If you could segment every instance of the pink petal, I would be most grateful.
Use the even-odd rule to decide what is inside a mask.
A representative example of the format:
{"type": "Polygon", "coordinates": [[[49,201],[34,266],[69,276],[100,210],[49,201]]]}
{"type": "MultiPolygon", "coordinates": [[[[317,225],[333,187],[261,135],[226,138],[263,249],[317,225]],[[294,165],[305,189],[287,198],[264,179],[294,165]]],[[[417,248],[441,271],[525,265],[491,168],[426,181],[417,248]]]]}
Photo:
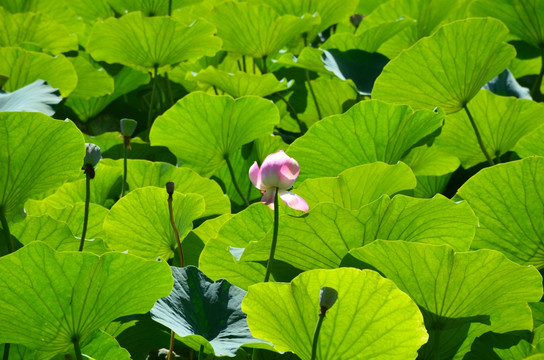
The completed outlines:
{"type": "Polygon", "coordinates": [[[286,155],[284,151],[280,150],[278,152],[268,155],[263,162],[261,170],[262,183],[267,187],[277,187],[282,190],[286,190],[292,187],[299,173],[300,169],[298,163],[292,158],[286,155]]]}
{"type": "Polygon", "coordinates": [[[298,195],[287,191],[280,191],[279,194],[280,198],[290,207],[296,210],[299,210],[307,212],[309,208],[308,205],[304,199],[298,195]]]}
{"type": "Polygon", "coordinates": [[[274,208],[274,200],[276,188],[271,188],[267,190],[266,191],[261,198],[261,202],[262,202],[266,204],[273,210],[274,208]]]}
{"type": "Polygon", "coordinates": [[[261,177],[261,172],[257,163],[258,162],[254,162],[252,166],[250,167],[249,172],[249,176],[251,181],[254,186],[260,190],[265,190],[265,189],[262,184],[261,177]]]}

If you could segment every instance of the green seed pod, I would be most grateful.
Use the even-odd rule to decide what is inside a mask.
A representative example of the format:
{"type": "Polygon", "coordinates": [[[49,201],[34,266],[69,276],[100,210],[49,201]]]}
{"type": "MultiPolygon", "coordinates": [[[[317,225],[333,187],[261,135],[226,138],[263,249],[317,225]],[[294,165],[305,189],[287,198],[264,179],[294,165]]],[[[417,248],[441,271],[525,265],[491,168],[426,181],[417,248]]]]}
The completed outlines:
{"type": "Polygon", "coordinates": [[[120,126],[121,134],[124,136],[131,137],[134,133],[136,129],[137,125],[137,121],[132,119],[131,119],[124,118],[120,120],[120,126]]]}
{"type": "Polygon", "coordinates": [[[319,298],[319,303],[321,308],[321,312],[323,313],[325,312],[333,306],[337,299],[338,295],[337,291],[333,288],[327,287],[322,287],[320,291],[319,298]]]}
{"type": "Polygon", "coordinates": [[[102,158],[101,154],[101,150],[100,147],[95,144],[90,143],[86,143],[86,154],[84,160],[84,164],[89,164],[95,167],[102,158]]]}

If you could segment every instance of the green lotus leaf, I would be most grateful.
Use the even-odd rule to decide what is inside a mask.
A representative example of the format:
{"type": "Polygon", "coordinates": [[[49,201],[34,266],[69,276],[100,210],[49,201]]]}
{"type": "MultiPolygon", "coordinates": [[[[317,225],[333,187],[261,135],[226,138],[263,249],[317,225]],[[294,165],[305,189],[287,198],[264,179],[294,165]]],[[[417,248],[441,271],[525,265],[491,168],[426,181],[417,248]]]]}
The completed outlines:
{"type": "Polygon", "coordinates": [[[271,134],[274,126],[279,122],[279,111],[272,102],[261,98],[249,96],[234,100],[228,96],[213,96],[202,93],[196,92],[188,95],[181,99],[171,108],[155,120],[150,135],[151,144],[167,146],[185,165],[190,167],[204,176],[210,176],[224,164],[226,159],[243,145],[260,137],[271,134]],[[185,121],[179,122],[180,117],[185,121]]]}
{"type": "Polygon", "coordinates": [[[22,212],[25,201],[30,198],[39,198],[68,180],[79,174],[85,151],[85,147],[82,135],[73,123],[54,120],[44,114],[27,112],[0,112],[0,187],[0,209],[9,220],[22,212]]]}
{"type": "Polygon", "coordinates": [[[421,352],[425,360],[438,357],[451,358],[449,343],[464,339],[463,331],[467,331],[465,327],[471,323],[479,323],[490,324],[492,312],[507,306],[524,305],[542,296],[542,277],[535,268],[518,265],[509,260],[500,252],[488,250],[455,253],[451,247],[398,241],[386,241],[378,240],[364,247],[350,251],[351,255],[375,268],[397,284],[401,290],[409,294],[420,307],[425,317],[425,324],[430,336],[429,343],[421,352]]]}
{"type": "MultiPolygon", "coordinates": [[[[113,249],[121,251],[127,251],[132,254],[143,257],[153,259],[159,257],[167,260],[173,257],[177,247],[176,239],[170,221],[167,200],[168,196],[166,189],[149,186],[131,191],[118,201],[111,209],[104,221],[104,230],[106,234],[106,243],[113,249]]],[[[197,194],[183,194],[175,192],[173,198],[173,216],[179,232],[180,239],[184,238],[192,228],[192,222],[203,213],[205,206],[203,197],[197,194]]]]}
{"type": "MultiPolygon", "coordinates": [[[[82,354],[96,360],[103,359],[130,360],[131,357],[128,351],[120,346],[116,339],[109,334],[101,330],[96,330],[82,345],[81,350],[82,354]]],[[[52,360],[63,360],[69,357],[75,359],[76,357],[75,352],[72,350],[63,356],[59,355],[52,360]]]]}
{"type": "Polygon", "coordinates": [[[217,234],[222,225],[235,215],[228,213],[206,221],[197,228],[191,231],[185,238],[182,243],[182,246],[187,256],[185,256],[185,264],[197,266],[199,261],[200,255],[203,250],[206,243],[211,239],[217,236],[217,234]]]}
{"type": "MultiPolygon", "coordinates": [[[[119,13],[123,14],[129,12],[140,11],[147,16],[157,16],[168,15],[169,1],[167,0],[148,0],[144,1],[138,0],[109,0],[109,2],[114,9],[119,13]]],[[[202,2],[204,0],[170,0],[172,11],[202,2]]]]}
{"type": "Polygon", "coordinates": [[[296,159],[300,165],[301,170],[299,180],[316,177],[336,176],[345,169],[359,165],[379,161],[395,164],[413,147],[440,127],[443,120],[443,115],[426,110],[414,111],[408,106],[387,104],[379,101],[361,101],[344,114],[331,116],[313,125],[306,134],[293,142],[287,151],[288,155],[296,159]]]}
{"type": "MultiPolygon", "coordinates": [[[[13,92],[9,93],[5,93],[0,90],[0,111],[21,111],[40,112],[51,117],[56,111],[51,107],[62,101],[62,97],[57,94],[57,89],[55,89],[42,80],[36,80],[36,81],[13,92]]],[[[2,82],[0,78],[0,87],[1,89],[2,82]]]]}
{"type": "Polygon", "coordinates": [[[544,250],[542,243],[544,236],[544,219],[541,215],[544,211],[544,197],[541,190],[544,185],[544,157],[530,157],[523,160],[498,165],[481,171],[466,182],[457,192],[458,197],[467,201],[479,218],[479,224],[472,247],[476,249],[485,248],[499,250],[512,260],[524,264],[531,264],[540,269],[544,267],[544,250]]]}
{"type": "MultiPolygon", "coordinates": [[[[128,190],[132,190],[148,186],[152,186],[164,188],[167,182],[174,182],[176,191],[183,193],[195,193],[203,196],[205,203],[205,210],[202,217],[224,214],[230,212],[230,203],[228,196],[224,195],[220,186],[215,182],[199,175],[190,169],[176,167],[170,164],[158,162],[152,162],[144,160],[128,160],[127,165],[127,176],[128,190]]],[[[112,161],[107,159],[101,162],[101,164],[110,164],[119,168],[123,168],[123,160],[112,161]]]]}
{"type": "Polygon", "coordinates": [[[391,165],[381,162],[376,162],[368,164],[361,165],[345,170],[336,177],[326,178],[308,179],[295,189],[297,194],[304,198],[311,208],[320,203],[325,202],[330,202],[335,203],[347,209],[355,210],[374,201],[384,194],[391,196],[403,190],[413,189],[416,185],[416,179],[413,173],[407,165],[401,162],[395,165],[391,165]]]}
{"type": "Polygon", "coordinates": [[[404,31],[400,32],[396,35],[392,34],[391,38],[385,39],[384,43],[381,47],[380,52],[392,59],[398,55],[403,50],[409,47],[422,38],[431,35],[439,25],[452,20],[453,13],[460,5],[459,0],[392,0],[394,1],[383,2],[370,13],[362,13],[366,15],[357,30],[357,34],[363,33],[374,27],[401,20],[410,21],[411,23],[404,31]]]}
{"type": "Polygon", "coordinates": [[[160,71],[167,71],[174,65],[182,61],[199,58],[203,56],[212,56],[221,48],[221,41],[213,35],[215,31],[214,27],[203,21],[198,21],[188,28],[168,17],[144,17],[141,12],[129,13],[118,19],[112,18],[95,24],[90,35],[87,50],[96,61],[105,61],[109,63],[119,63],[144,72],[154,71],[155,67],[160,71]]]}
{"type": "Polygon", "coordinates": [[[253,95],[262,97],[270,95],[274,93],[288,89],[294,83],[285,79],[278,81],[273,74],[266,74],[262,75],[250,74],[240,71],[233,73],[222,71],[210,66],[194,75],[194,78],[200,83],[211,85],[220,90],[236,98],[248,95],[253,95]]]}
{"type": "Polygon", "coordinates": [[[417,181],[417,185],[413,193],[413,197],[424,198],[431,198],[435,196],[435,194],[442,193],[446,188],[453,174],[447,174],[440,176],[416,176],[417,181]]]}
{"type": "MultiPolygon", "coordinates": [[[[53,207],[46,203],[41,201],[30,200],[25,203],[25,209],[27,212],[28,216],[40,217],[46,215],[56,220],[67,224],[73,234],[79,238],[81,237],[84,219],[84,202],[79,202],[75,203],[71,206],[66,206],[62,208],[53,207]]],[[[86,236],[86,240],[92,241],[98,238],[104,238],[103,225],[104,220],[109,211],[102,206],[94,203],[90,203],[89,210],[88,226],[86,236]]]]}
{"type": "Polygon", "coordinates": [[[355,11],[355,9],[358,4],[358,0],[345,0],[323,1],[285,0],[270,1],[264,0],[250,0],[249,3],[271,6],[280,15],[288,15],[302,16],[305,14],[312,14],[317,13],[321,19],[320,23],[314,25],[313,29],[308,31],[307,37],[310,41],[314,39],[317,34],[338,23],[346,21],[355,11]]]}
{"type": "Polygon", "coordinates": [[[81,17],[87,24],[92,24],[98,20],[106,19],[112,16],[115,16],[115,13],[110,4],[113,1],[107,0],[97,0],[90,2],[83,0],[71,0],[65,3],[69,9],[76,13],[78,18],[81,17]]]}
{"type": "Polygon", "coordinates": [[[440,176],[452,173],[459,167],[460,162],[457,156],[458,152],[445,153],[442,149],[435,145],[437,143],[437,139],[432,146],[423,145],[412,149],[403,159],[404,162],[409,165],[416,176],[440,176]]]}
{"type": "Polygon", "coordinates": [[[74,340],[85,341],[94,332],[118,317],[148,311],[158,299],[168,295],[172,288],[173,281],[169,267],[165,262],[149,261],[127,254],[117,253],[107,253],[100,257],[86,252],[57,252],[41,242],[34,242],[11,254],[0,258],[0,269],[5,276],[0,281],[0,303],[2,308],[11,310],[0,313],[0,342],[15,343],[24,345],[32,349],[38,349],[47,358],[71,348],[74,340]],[[20,328],[21,321],[25,324],[24,328],[20,328]]]}
{"type": "Polygon", "coordinates": [[[199,261],[199,268],[206,274],[213,279],[218,279],[223,278],[241,288],[246,289],[250,285],[263,281],[265,272],[265,267],[259,263],[251,262],[238,262],[236,258],[229,252],[229,248],[245,248],[249,245],[251,241],[258,241],[265,237],[272,228],[273,216],[273,212],[265,205],[261,203],[256,203],[235,215],[221,227],[215,238],[211,238],[206,244],[201,254],[199,261]]]}
{"type": "Polygon", "coordinates": [[[251,286],[242,303],[242,309],[247,315],[248,324],[252,333],[256,336],[272,342],[278,351],[292,351],[304,360],[310,359],[312,344],[312,336],[319,313],[319,293],[322,286],[332,287],[338,291],[338,301],[328,310],[322,325],[317,346],[316,359],[363,359],[383,357],[389,359],[416,359],[418,348],[427,341],[428,336],[423,324],[423,318],[416,305],[408,296],[398,289],[392,281],[382,278],[378,273],[368,270],[359,270],[351,268],[343,268],[332,270],[313,270],[301,274],[289,284],[281,283],[262,283],[251,286]]]}
{"type": "Polygon", "coordinates": [[[538,128],[530,133],[522,137],[516,145],[514,150],[519,156],[523,158],[535,155],[540,156],[544,156],[544,145],[542,141],[544,137],[544,125],[538,128]]]}
{"type": "Polygon", "coordinates": [[[223,41],[223,50],[230,51],[257,58],[273,55],[295,38],[312,29],[319,23],[319,16],[306,14],[302,16],[285,15],[281,16],[269,6],[228,1],[216,6],[206,18],[217,27],[217,34],[223,41]]]}
{"type": "Polygon", "coordinates": [[[43,51],[58,54],[73,50],[77,50],[78,44],[76,35],[70,32],[67,28],[46,15],[41,13],[28,13],[12,14],[3,8],[0,8],[0,23],[2,23],[3,30],[0,34],[0,46],[6,47],[30,44],[40,47],[43,51]]]}
{"type": "MultiPolygon", "coordinates": [[[[306,108],[298,114],[298,118],[309,128],[320,119],[311,91],[313,91],[318,103],[321,119],[331,115],[341,114],[345,112],[350,106],[356,102],[357,96],[357,89],[351,81],[344,81],[337,79],[318,78],[310,81],[313,90],[310,90],[307,81],[304,85],[306,89],[306,108]]],[[[295,103],[295,110],[297,108],[295,103]]]]}
{"type": "Polygon", "coordinates": [[[334,73],[327,69],[326,69],[323,63],[322,58],[323,51],[324,50],[310,47],[304,47],[298,56],[296,56],[291,53],[287,52],[282,55],[277,59],[276,64],[283,65],[289,67],[294,67],[301,68],[313,71],[322,74],[332,75],[334,73]]]}
{"type": "MultiPolygon", "coordinates": [[[[107,207],[113,205],[113,199],[119,195],[116,191],[115,186],[121,184],[122,178],[122,169],[115,167],[106,165],[101,162],[96,168],[95,177],[91,180],[90,191],[90,202],[107,207]]],[[[66,206],[70,206],[77,202],[86,202],[86,179],[80,179],[75,181],[66,183],[60,187],[51,195],[39,201],[49,206],[57,208],[62,208],[66,206]]]]}
{"type": "Polygon", "coordinates": [[[78,80],[77,86],[71,94],[71,97],[84,98],[98,97],[111,94],[114,90],[114,81],[103,68],[97,68],[87,59],[82,56],[78,56],[69,58],[68,59],[72,64],[77,72],[78,80]]]}
{"type": "Polygon", "coordinates": [[[42,53],[24,50],[19,48],[7,48],[0,48],[0,73],[5,74],[10,77],[2,89],[12,92],[39,79],[47,81],[51,86],[58,89],[63,97],[67,97],[76,87],[77,83],[77,75],[75,70],[71,63],[62,54],[55,57],[42,53]]]}
{"type": "MultiPolygon", "coordinates": [[[[470,111],[480,133],[487,152],[494,158],[502,155],[509,151],[513,150],[517,142],[524,136],[544,124],[544,120],[540,116],[544,111],[544,106],[530,100],[495,95],[483,89],[470,103],[470,111]]],[[[441,135],[437,137],[435,144],[439,150],[456,156],[460,159],[464,168],[468,168],[487,160],[480,148],[469,119],[465,111],[447,116],[441,135]]]]}
{"type": "Polygon", "coordinates": [[[481,87],[504,70],[515,55],[514,47],[505,43],[508,30],[500,21],[490,18],[472,18],[458,21],[445,25],[432,35],[421,40],[394,59],[386,66],[374,85],[372,95],[374,99],[410,105],[415,108],[433,109],[440,106],[447,114],[459,111],[477,94],[481,87]]]}
{"type": "Polygon", "coordinates": [[[358,30],[356,34],[348,33],[337,33],[328,38],[321,48],[326,50],[333,49],[337,49],[343,52],[354,49],[361,50],[371,53],[378,52],[378,49],[388,40],[398,33],[411,26],[415,26],[416,22],[409,19],[398,18],[397,20],[381,23],[371,27],[365,27],[363,31],[358,30]]]}
{"type": "Polygon", "coordinates": [[[538,0],[501,0],[497,1],[477,0],[471,3],[470,12],[476,16],[490,16],[501,20],[509,29],[512,34],[516,36],[538,48],[544,43],[544,3],[538,0]]]}
{"type": "Polygon", "coordinates": [[[483,88],[490,91],[495,94],[502,96],[512,96],[518,98],[532,100],[529,89],[520,85],[510,70],[507,68],[500,74],[488,82],[483,88]]]}
{"type": "MultiPolygon", "coordinates": [[[[81,232],[77,237],[73,235],[68,224],[62,221],[56,220],[46,214],[38,217],[34,216],[27,216],[24,221],[14,223],[10,228],[11,233],[21,244],[26,245],[37,240],[41,241],[58,251],[76,251],[79,249],[81,232]]],[[[84,250],[99,255],[109,251],[103,241],[99,239],[87,238],[85,240],[84,250]]]]}
{"type": "Polygon", "coordinates": [[[124,67],[113,77],[114,81],[114,91],[109,95],[99,97],[95,97],[87,99],[83,98],[76,98],[70,97],[66,100],[65,105],[72,109],[79,119],[85,122],[99,114],[104,109],[113,101],[123,95],[149,82],[149,75],[127,67],[124,67]]]}
{"type": "Polygon", "coordinates": [[[169,296],[159,300],[150,311],[152,319],[173,330],[180,339],[190,338],[203,346],[211,346],[216,356],[235,356],[237,351],[241,346],[252,343],[261,343],[265,341],[253,337],[247,325],[246,316],[241,309],[241,304],[246,292],[223,279],[215,282],[209,278],[195,266],[189,266],[184,268],[172,267],[172,272],[174,279],[174,288],[169,296]]]}

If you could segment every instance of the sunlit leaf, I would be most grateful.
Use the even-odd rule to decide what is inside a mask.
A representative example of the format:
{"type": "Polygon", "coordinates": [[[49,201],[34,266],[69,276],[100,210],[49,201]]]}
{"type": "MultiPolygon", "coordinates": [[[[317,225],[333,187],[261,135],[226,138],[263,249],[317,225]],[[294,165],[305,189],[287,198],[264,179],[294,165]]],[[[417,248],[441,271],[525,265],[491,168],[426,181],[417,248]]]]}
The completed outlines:
{"type": "Polygon", "coordinates": [[[80,56],[67,58],[74,67],[77,73],[78,79],[77,88],[71,93],[71,97],[80,98],[86,98],[97,97],[111,94],[114,90],[114,81],[103,68],[97,68],[89,61],[80,55],[80,56]]]}

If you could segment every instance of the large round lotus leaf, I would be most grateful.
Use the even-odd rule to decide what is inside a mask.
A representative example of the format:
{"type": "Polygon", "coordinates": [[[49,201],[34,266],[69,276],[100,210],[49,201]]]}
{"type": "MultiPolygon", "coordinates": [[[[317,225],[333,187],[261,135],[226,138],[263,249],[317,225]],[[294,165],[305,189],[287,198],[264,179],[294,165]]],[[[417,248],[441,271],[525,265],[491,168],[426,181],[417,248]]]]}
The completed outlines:
{"type": "MultiPolygon", "coordinates": [[[[544,106],[533,101],[495,95],[483,89],[469,104],[470,111],[480,133],[486,150],[493,158],[498,157],[513,149],[518,141],[544,123],[544,118],[540,115],[544,114],[544,106]]],[[[435,142],[438,149],[458,157],[461,161],[463,167],[468,168],[487,160],[480,148],[470,121],[465,112],[458,112],[447,117],[441,133],[435,142]]]]}
{"type": "Polygon", "coordinates": [[[122,316],[147,312],[159,298],[166,296],[170,293],[173,281],[169,267],[165,262],[149,261],[127,254],[110,252],[100,257],[86,252],[57,252],[41,242],[34,242],[11,254],[0,258],[0,269],[3,275],[0,279],[0,305],[5,310],[0,313],[0,342],[21,344],[51,356],[71,348],[74,336],[83,342],[95,331],[117,318],[122,316]]]}
{"type": "Polygon", "coordinates": [[[404,19],[408,20],[410,24],[407,29],[388,39],[384,39],[384,43],[380,50],[384,54],[390,58],[394,58],[403,50],[411,46],[418,40],[429,35],[442,23],[446,21],[450,22],[454,16],[451,12],[459,6],[459,0],[392,0],[392,1],[383,2],[370,13],[360,13],[366,15],[357,30],[357,34],[361,34],[375,27],[404,19]]]}
{"type": "MultiPolygon", "coordinates": [[[[403,158],[403,162],[409,165],[409,166],[417,177],[426,176],[440,176],[452,173],[459,167],[460,162],[455,153],[453,154],[440,151],[435,142],[430,146],[424,145],[414,148],[403,158]]],[[[440,190],[435,193],[441,192],[440,190]]]]}
{"type": "Polygon", "coordinates": [[[306,69],[317,72],[322,74],[333,75],[332,72],[325,68],[322,59],[323,50],[315,48],[309,47],[304,47],[298,56],[296,56],[289,52],[285,53],[279,57],[276,61],[277,64],[289,67],[294,67],[306,69]]]}
{"type": "MultiPolygon", "coordinates": [[[[0,92],[0,111],[4,112],[9,111],[17,111],[40,112],[46,115],[51,116],[56,112],[50,105],[55,105],[62,101],[62,97],[57,94],[57,89],[54,89],[43,80],[36,80],[36,81],[13,92],[9,93],[0,92]]],[[[2,82],[0,78],[0,88],[2,84],[2,82]]]]}
{"type": "Polygon", "coordinates": [[[86,98],[76,98],[70,97],[66,100],[65,105],[72,109],[81,121],[86,121],[96,116],[112,102],[121,96],[128,93],[149,82],[149,75],[127,67],[124,67],[113,77],[114,81],[114,91],[109,95],[98,97],[86,98]]]}
{"type": "Polygon", "coordinates": [[[445,25],[432,35],[421,40],[387,64],[376,81],[372,93],[372,98],[395,103],[408,104],[415,108],[433,109],[439,107],[449,114],[461,110],[478,92],[480,88],[506,68],[516,53],[513,47],[505,42],[509,30],[500,21],[490,18],[472,18],[458,21],[445,25]]]}
{"type": "Polygon", "coordinates": [[[242,310],[246,313],[249,327],[254,336],[270,341],[278,351],[291,351],[304,360],[310,359],[313,334],[320,310],[319,295],[322,286],[333,287],[338,293],[338,300],[327,312],[321,328],[317,349],[316,359],[415,359],[419,348],[427,341],[428,336],[423,324],[423,318],[415,303],[391,281],[383,278],[376,271],[341,268],[333,270],[313,270],[301,274],[290,283],[262,283],[251,286],[242,303],[242,310]]]}
{"type": "MultiPolygon", "coordinates": [[[[492,318],[496,310],[502,310],[510,306],[526,306],[527,302],[539,301],[542,295],[542,278],[536,268],[519,265],[509,260],[500,252],[492,250],[484,250],[455,253],[451,247],[396,241],[386,241],[378,240],[364,247],[353,250],[349,254],[375,268],[397,284],[401,290],[409,294],[420,307],[425,317],[425,323],[430,335],[429,344],[423,351],[425,359],[437,358],[448,352],[447,344],[458,342],[459,336],[466,337],[467,326],[471,323],[491,324],[492,318]]],[[[515,322],[509,330],[507,325],[502,332],[517,330],[515,322]]],[[[442,358],[451,358],[451,355],[442,358]]]]}
{"type": "Polygon", "coordinates": [[[0,6],[0,24],[2,24],[2,30],[0,33],[0,46],[6,47],[24,45],[36,45],[44,51],[56,54],[78,49],[77,35],[70,33],[67,28],[46,15],[41,13],[30,13],[12,14],[0,6]]]}
{"type": "Polygon", "coordinates": [[[305,32],[309,31],[319,22],[319,18],[308,14],[301,16],[285,15],[281,16],[274,10],[268,6],[262,5],[254,5],[243,2],[228,1],[215,7],[206,19],[213,23],[217,28],[217,34],[223,41],[223,50],[231,51],[258,58],[275,54],[292,40],[305,32]]]}
{"type": "Polygon", "coordinates": [[[499,250],[511,259],[522,264],[530,264],[540,268],[544,268],[544,249],[543,245],[544,237],[544,195],[542,191],[544,187],[544,157],[530,157],[523,160],[498,165],[482,170],[466,182],[458,191],[457,196],[467,201],[479,218],[479,226],[472,246],[475,250],[485,248],[499,250]]]}
{"type": "MultiPolygon", "coordinates": [[[[172,11],[181,8],[201,2],[202,0],[109,0],[109,3],[113,9],[122,14],[135,11],[140,11],[147,16],[155,16],[168,15],[169,2],[171,5],[172,11]]],[[[187,10],[185,8],[181,11],[187,10]]]]}
{"type": "MultiPolygon", "coordinates": [[[[203,196],[205,203],[205,210],[201,217],[230,213],[230,202],[228,197],[224,195],[222,189],[215,181],[202,177],[191,169],[176,167],[170,164],[143,160],[127,160],[127,182],[129,191],[148,186],[152,186],[164,188],[167,182],[174,182],[176,191],[183,193],[195,193],[203,196]]],[[[123,160],[119,160],[113,161],[103,160],[102,163],[112,164],[118,167],[123,167],[123,160]]]]}
{"type": "Polygon", "coordinates": [[[313,125],[306,134],[293,142],[286,153],[298,161],[301,169],[299,180],[315,177],[336,176],[344,170],[358,165],[380,161],[392,164],[396,163],[413,147],[430,135],[442,125],[443,115],[427,110],[413,111],[409,106],[389,104],[373,100],[359,102],[344,114],[331,116],[313,125]]]}
{"type": "Polygon", "coordinates": [[[407,165],[401,162],[397,164],[393,165],[386,164],[382,162],[376,162],[368,164],[360,165],[344,171],[334,178],[327,178],[307,179],[296,189],[296,193],[303,197],[311,208],[319,203],[326,202],[332,202],[351,210],[356,210],[365,205],[377,199],[383,194],[392,195],[398,192],[415,188],[416,184],[416,179],[413,173],[407,165]]]}
{"type": "Polygon", "coordinates": [[[183,61],[199,58],[203,56],[213,56],[221,47],[221,41],[214,36],[215,28],[211,25],[203,21],[197,21],[188,28],[168,17],[144,17],[141,12],[133,12],[125,15],[119,19],[111,18],[95,24],[90,35],[87,50],[96,61],[105,61],[109,63],[119,63],[145,72],[153,71],[156,66],[159,71],[168,70],[171,66],[183,61]]]}
{"type": "Polygon", "coordinates": [[[210,66],[194,75],[194,79],[200,83],[213,86],[217,89],[222,91],[236,98],[248,95],[253,95],[262,97],[270,95],[274,93],[288,89],[292,85],[293,81],[287,82],[286,78],[280,81],[272,74],[256,75],[258,74],[250,74],[240,71],[233,73],[220,70],[210,66]]]}
{"type": "Polygon", "coordinates": [[[174,287],[169,296],[158,300],[150,312],[153,319],[174,331],[178,337],[191,339],[207,347],[211,346],[216,356],[235,356],[237,351],[241,346],[252,343],[260,343],[265,341],[253,337],[247,325],[246,316],[241,309],[241,304],[246,292],[223,279],[215,282],[209,278],[195,266],[189,266],[184,268],[172,267],[172,272],[174,279],[174,287]]]}
{"type": "Polygon", "coordinates": [[[243,145],[263,136],[271,134],[275,125],[279,123],[279,112],[276,106],[270,101],[254,96],[243,97],[235,100],[228,96],[213,96],[198,92],[194,92],[181,99],[171,108],[155,120],[150,135],[151,145],[162,145],[168,147],[185,165],[190,167],[204,176],[210,176],[224,164],[226,159],[243,145]]]}
{"type": "Polygon", "coordinates": [[[109,76],[107,72],[97,64],[90,59],[85,59],[82,55],[68,58],[74,67],[77,73],[78,81],[76,89],[71,93],[71,97],[82,98],[86,98],[97,97],[111,94],[114,90],[114,82],[113,78],[109,76]]]}
{"type": "Polygon", "coordinates": [[[24,202],[30,198],[37,198],[54,189],[66,181],[77,176],[81,170],[82,162],[85,152],[85,145],[81,133],[73,123],[55,120],[41,113],[19,112],[0,112],[0,209],[9,219],[22,213],[24,202]]]}
{"type": "Polygon", "coordinates": [[[538,128],[532,132],[521,138],[515,147],[515,152],[522,158],[534,155],[540,156],[544,156],[544,142],[541,140],[544,139],[544,125],[538,128]]]}
{"type": "Polygon", "coordinates": [[[354,14],[358,1],[356,0],[340,0],[318,1],[294,0],[278,0],[274,1],[260,0],[250,0],[249,3],[253,3],[270,6],[281,15],[288,14],[298,16],[302,16],[305,14],[312,14],[317,13],[321,20],[307,35],[310,41],[320,32],[325,30],[331,26],[349,20],[349,17],[354,14]]]}
{"type": "MultiPolygon", "coordinates": [[[[128,351],[120,346],[116,339],[109,334],[101,330],[97,330],[82,344],[81,351],[83,356],[87,356],[97,360],[102,359],[129,360],[132,358],[128,351]]],[[[69,352],[64,354],[64,356],[58,355],[54,360],[77,359],[73,349],[69,352]]]]}
{"type": "MultiPolygon", "coordinates": [[[[28,216],[34,216],[38,217],[47,215],[56,220],[67,224],[73,234],[80,238],[82,234],[84,219],[84,210],[85,202],[80,202],[74,203],[73,206],[66,206],[62,208],[53,207],[42,201],[29,200],[25,204],[25,209],[27,212],[28,216]]],[[[87,231],[86,236],[86,240],[92,241],[97,238],[104,238],[103,223],[105,218],[109,211],[102,206],[94,203],[90,203],[89,208],[89,214],[87,231]]]]}
{"type": "Polygon", "coordinates": [[[471,5],[470,12],[476,16],[490,16],[499,19],[507,25],[512,34],[537,47],[541,47],[544,42],[544,3],[540,0],[476,0],[471,5]]]}
{"type": "MultiPolygon", "coordinates": [[[[177,248],[177,242],[170,221],[167,199],[168,195],[165,188],[159,188],[150,186],[132,191],[118,201],[111,209],[104,222],[104,229],[106,233],[106,242],[111,248],[121,251],[127,251],[131,254],[153,259],[159,256],[166,260],[172,258],[177,248]]],[[[192,228],[192,222],[203,213],[205,206],[203,197],[197,194],[183,194],[175,192],[173,196],[173,216],[179,232],[180,239],[184,238],[192,228]]]]}
{"type": "MultiPolygon", "coordinates": [[[[114,191],[116,186],[119,190],[122,179],[122,169],[115,167],[106,165],[100,162],[96,168],[95,175],[90,184],[90,202],[104,206],[109,202],[110,207],[113,203],[113,199],[120,194],[114,191]]],[[[74,203],[86,201],[86,179],[80,179],[75,181],[66,183],[61,186],[51,195],[39,201],[49,206],[57,208],[62,208],[68,206],[72,206],[74,203]]]]}
{"type": "Polygon", "coordinates": [[[42,53],[24,50],[19,48],[0,48],[0,74],[6,74],[9,78],[3,88],[5,91],[14,91],[39,79],[45,80],[53,87],[58,89],[63,97],[67,97],[76,87],[77,83],[77,74],[71,63],[62,55],[58,55],[55,57],[42,53]]]}

